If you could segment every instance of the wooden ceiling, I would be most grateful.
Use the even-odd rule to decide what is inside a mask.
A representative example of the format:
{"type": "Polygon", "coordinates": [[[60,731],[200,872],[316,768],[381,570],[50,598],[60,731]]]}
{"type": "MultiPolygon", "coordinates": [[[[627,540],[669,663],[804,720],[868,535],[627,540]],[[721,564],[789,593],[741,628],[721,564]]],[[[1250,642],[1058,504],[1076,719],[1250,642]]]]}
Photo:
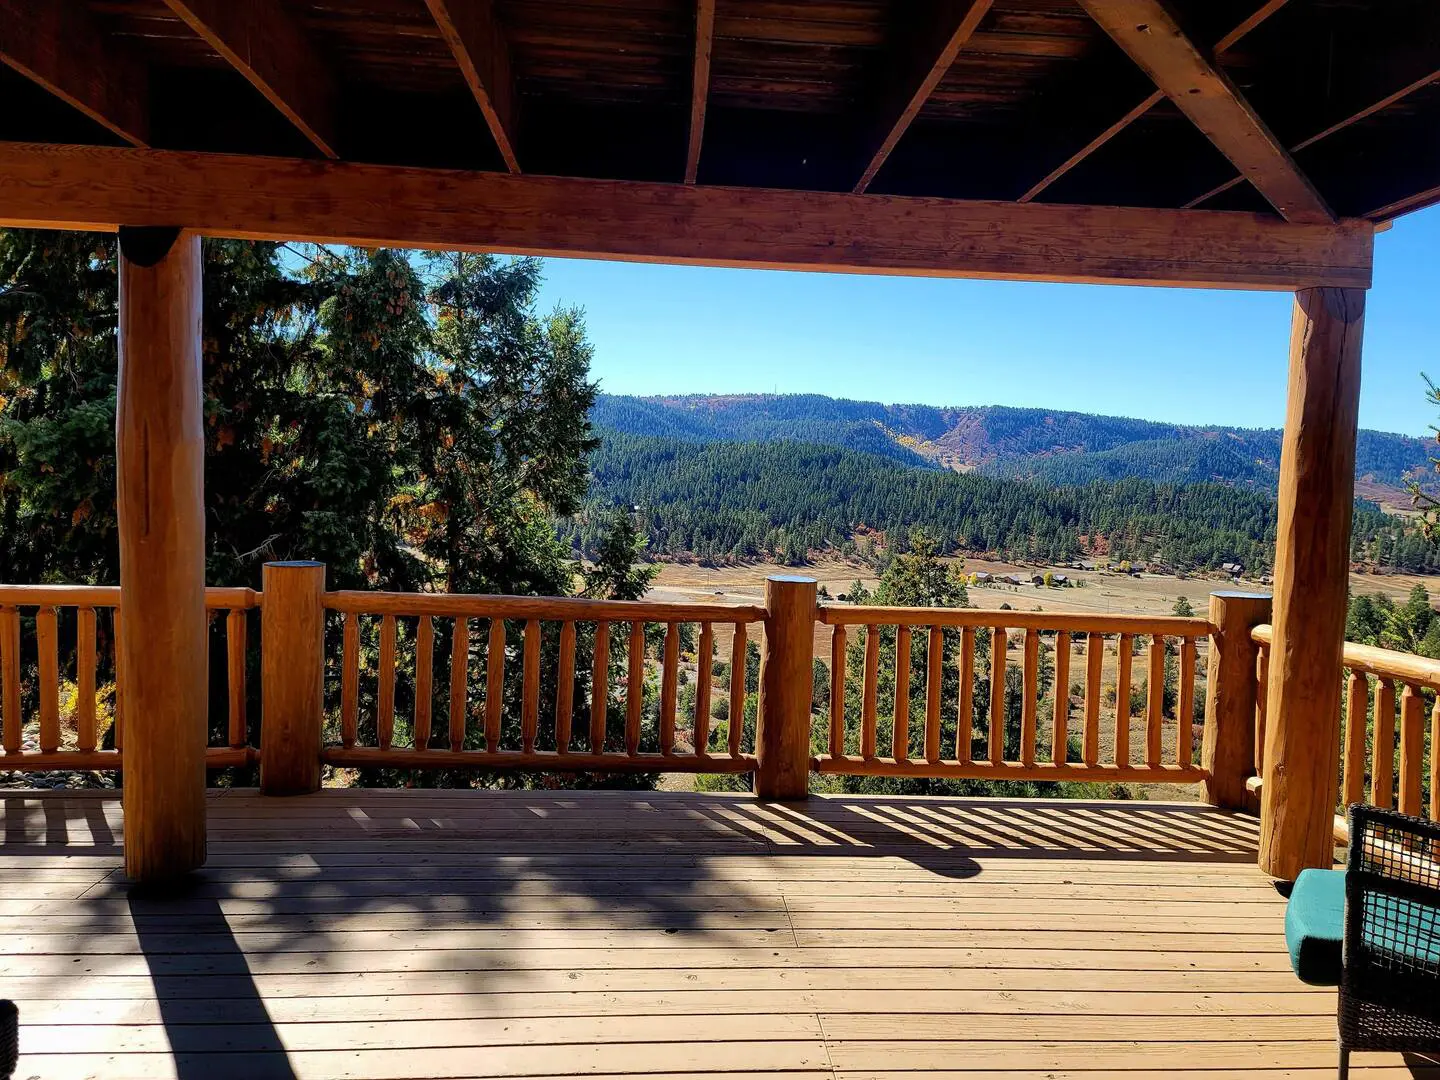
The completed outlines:
{"type": "Polygon", "coordinates": [[[1440,3],[1430,0],[403,0],[0,0],[0,141],[116,145],[586,178],[1027,202],[1259,211],[1312,225],[1350,216],[1382,221],[1440,196],[1440,3]]]}

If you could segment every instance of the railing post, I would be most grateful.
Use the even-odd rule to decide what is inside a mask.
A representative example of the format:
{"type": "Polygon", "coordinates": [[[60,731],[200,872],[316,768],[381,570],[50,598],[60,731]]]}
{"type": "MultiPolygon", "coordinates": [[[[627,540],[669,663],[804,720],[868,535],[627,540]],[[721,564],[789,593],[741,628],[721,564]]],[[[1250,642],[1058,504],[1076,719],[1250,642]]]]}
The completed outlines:
{"type": "Polygon", "coordinates": [[[811,754],[810,739],[813,680],[813,643],[817,588],[815,579],[792,576],[775,576],[767,579],[765,632],[761,663],[756,747],[758,763],[755,779],[755,793],[765,799],[794,799],[807,797],[811,754]]]}
{"type": "Polygon", "coordinates": [[[263,794],[280,795],[303,794],[319,790],[321,771],[320,755],[323,719],[323,663],[325,564],[311,561],[272,562],[264,565],[261,622],[261,709],[260,788],[263,794]]]}
{"type": "Polygon", "coordinates": [[[1205,722],[1202,746],[1202,766],[1208,773],[1201,789],[1204,800],[1211,805],[1240,809],[1248,806],[1246,782],[1253,773],[1257,690],[1256,671],[1258,648],[1251,635],[1253,627],[1270,621],[1271,596],[1240,592],[1219,592],[1211,594],[1208,615],[1212,626],[1207,669],[1205,722]]]}

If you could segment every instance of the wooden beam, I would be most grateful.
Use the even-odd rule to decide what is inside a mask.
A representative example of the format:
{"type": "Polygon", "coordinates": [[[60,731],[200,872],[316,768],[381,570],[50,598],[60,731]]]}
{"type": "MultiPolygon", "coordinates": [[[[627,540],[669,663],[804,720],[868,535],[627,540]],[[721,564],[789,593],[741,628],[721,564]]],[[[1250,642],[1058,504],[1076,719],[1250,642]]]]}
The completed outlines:
{"type": "Polygon", "coordinates": [[[1180,28],[1162,0],[1078,0],[1084,9],[1256,188],[1288,221],[1318,223],[1333,221],[1335,217],[1317,191],[1225,73],[1205,58],[1180,28]]]}
{"type": "Polygon", "coordinates": [[[696,22],[689,131],[684,178],[686,184],[696,183],[703,140],[704,125],[708,99],[715,18],[715,0],[695,0],[696,22]]]}
{"type": "Polygon", "coordinates": [[[148,70],[122,45],[107,39],[86,5],[76,0],[0,0],[0,60],[134,146],[148,145],[148,70]]]}
{"type": "Polygon", "coordinates": [[[116,423],[118,540],[124,633],[120,637],[119,669],[125,695],[124,783],[123,796],[126,873],[135,880],[175,877],[203,865],[206,856],[205,755],[208,737],[201,359],[201,237],[160,228],[120,231],[119,362],[116,423]]]}
{"type": "Polygon", "coordinates": [[[335,110],[338,93],[335,79],[298,20],[277,0],[164,0],[168,6],[258,90],[326,157],[338,158],[335,110]]]}
{"type": "Polygon", "coordinates": [[[1288,402],[1280,469],[1272,633],[1263,764],[1260,868],[1277,877],[1293,881],[1302,868],[1331,866],[1333,852],[1332,819],[1338,793],[1342,661],[1346,613],[1365,293],[1351,289],[1309,289],[1297,293],[1291,332],[1288,402]]]}
{"type": "Polygon", "coordinates": [[[455,58],[463,77],[482,113],[502,159],[510,173],[521,172],[516,152],[516,98],[508,45],[490,0],[425,0],[442,36],[455,58]]]}
{"type": "MultiPolygon", "coordinates": [[[[1086,71],[1064,92],[1058,95],[1066,114],[1061,123],[1052,125],[1047,129],[1064,145],[1077,133],[1095,130],[1099,124],[1105,123],[1103,129],[1079,145],[1070,154],[1019,196],[1019,201],[1030,202],[1160,103],[1166,96],[1157,89],[1128,105],[1112,100],[1114,96],[1095,92],[1094,86],[1101,74],[1097,71],[1086,71]]],[[[1214,48],[1217,55],[1228,50],[1283,6],[1288,0],[1267,0],[1263,4],[1218,40],[1214,48]]]]}
{"type": "Polygon", "coordinates": [[[887,79],[876,96],[878,112],[865,148],[867,162],[853,189],[857,195],[865,192],[897,144],[991,8],[993,0],[942,0],[932,6],[926,19],[905,19],[904,26],[910,30],[898,56],[889,57],[886,65],[887,79]]]}
{"type": "Polygon", "coordinates": [[[1293,289],[1319,284],[1369,287],[1373,236],[1369,221],[1299,226],[1262,214],[949,200],[561,178],[149,150],[0,143],[0,227],[96,228],[186,220],[206,235],[472,250],[711,265],[961,277],[1293,289]]]}

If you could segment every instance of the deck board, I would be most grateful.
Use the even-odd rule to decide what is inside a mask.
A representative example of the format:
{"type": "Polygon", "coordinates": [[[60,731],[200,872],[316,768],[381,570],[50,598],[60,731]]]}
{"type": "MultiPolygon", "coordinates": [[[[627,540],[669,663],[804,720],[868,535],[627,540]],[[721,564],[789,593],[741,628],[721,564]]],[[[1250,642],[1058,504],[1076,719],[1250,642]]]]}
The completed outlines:
{"type": "MultiPolygon", "coordinates": [[[[119,870],[123,820],[114,794],[3,792],[0,802],[0,991],[21,1003],[23,1076],[124,1078],[595,1077],[827,1080],[1040,1080],[1333,1076],[1334,991],[1302,986],[1290,973],[1283,942],[1284,900],[1254,866],[1255,820],[1195,805],[832,797],[781,807],[730,794],[361,790],[279,800],[228,790],[210,799],[211,864],[176,894],[131,891],[119,870]]],[[[1357,1055],[1356,1077],[1428,1075],[1395,1055],[1357,1055]]]]}

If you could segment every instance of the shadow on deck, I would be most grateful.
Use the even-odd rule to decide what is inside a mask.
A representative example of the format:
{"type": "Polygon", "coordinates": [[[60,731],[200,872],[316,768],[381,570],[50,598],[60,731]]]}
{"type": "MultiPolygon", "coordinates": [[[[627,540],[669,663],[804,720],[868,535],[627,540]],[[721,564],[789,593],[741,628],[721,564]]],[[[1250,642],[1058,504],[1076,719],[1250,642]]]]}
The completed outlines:
{"type": "MultiPolygon", "coordinates": [[[[702,1074],[874,1077],[943,1073],[948,1077],[1326,1076],[1334,1070],[1334,994],[1296,983],[1284,958],[1282,898],[1254,867],[1255,820],[1197,805],[833,796],[780,805],[729,794],[344,790],[284,800],[217,791],[210,804],[211,863],[179,891],[162,896],[129,889],[118,871],[121,818],[113,794],[6,793],[0,860],[0,991],[22,1004],[22,1076],[322,1078],[702,1074]]],[[[1396,1056],[1359,1056],[1355,1075],[1420,1076],[1396,1056]]]]}

